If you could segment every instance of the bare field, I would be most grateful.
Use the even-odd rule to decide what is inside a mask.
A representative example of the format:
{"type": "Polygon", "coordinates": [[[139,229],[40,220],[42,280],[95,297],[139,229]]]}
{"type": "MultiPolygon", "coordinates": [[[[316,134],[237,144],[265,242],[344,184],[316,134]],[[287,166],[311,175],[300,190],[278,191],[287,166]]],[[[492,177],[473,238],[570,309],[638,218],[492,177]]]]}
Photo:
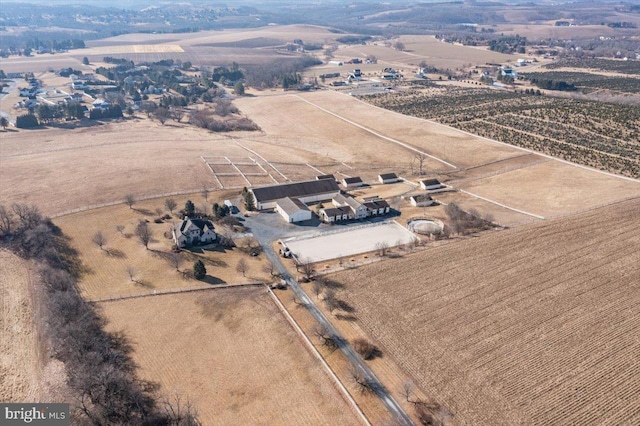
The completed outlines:
{"type": "Polygon", "coordinates": [[[395,358],[427,394],[452,412],[454,424],[531,425],[574,424],[631,425],[640,422],[639,388],[640,372],[637,357],[640,347],[637,307],[640,302],[640,198],[568,218],[545,222],[448,244],[403,257],[336,274],[334,278],[346,285],[342,294],[355,308],[361,325],[382,347],[383,352],[395,358]]]}
{"type": "Polygon", "coordinates": [[[227,138],[186,125],[173,124],[162,126],[158,123],[140,119],[136,120],[74,129],[48,129],[5,133],[0,148],[0,181],[4,182],[0,189],[0,203],[22,202],[36,203],[45,214],[61,213],[77,208],[122,200],[124,194],[132,193],[136,196],[149,196],[182,191],[198,191],[204,184],[214,189],[219,186],[204,161],[200,157],[204,155],[236,155],[249,153],[227,138]]]}
{"type": "Polygon", "coordinates": [[[223,289],[185,294],[168,295],[100,304],[102,312],[109,321],[110,330],[123,330],[133,343],[134,349],[133,357],[140,367],[140,374],[143,378],[159,382],[163,393],[170,395],[177,393],[193,402],[203,423],[209,425],[250,424],[282,424],[355,425],[360,423],[355,414],[337,390],[327,374],[304,346],[300,338],[288,324],[263,288],[245,288],[241,289],[223,289]]]}
{"type": "MultiPolygon", "coordinates": [[[[177,289],[209,284],[242,283],[271,279],[262,270],[264,256],[252,257],[242,252],[238,248],[230,250],[209,250],[192,253],[186,250],[181,253],[179,271],[191,270],[195,259],[201,259],[205,263],[208,275],[204,281],[186,279],[176,268],[169,254],[173,241],[165,235],[177,218],[158,224],[153,222],[157,207],[167,214],[163,198],[136,203],[133,210],[122,204],[87,211],[55,218],[55,223],[70,240],[71,246],[79,252],[82,263],[86,270],[79,283],[81,293],[85,299],[97,299],[138,294],[151,294],[158,290],[177,289]],[[147,251],[134,234],[136,226],[140,220],[148,220],[153,233],[153,238],[147,251]],[[92,236],[100,230],[107,239],[103,251],[92,240],[92,236]],[[242,257],[249,266],[245,278],[236,270],[236,264],[242,257]],[[128,272],[128,267],[132,267],[135,273],[133,282],[128,272]],[[118,225],[124,227],[121,231],[117,230],[118,225]]],[[[204,206],[205,200],[197,193],[189,196],[172,197],[178,204],[178,209],[182,208],[189,197],[199,209],[204,206]]],[[[230,192],[210,193],[207,203],[209,212],[214,201],[220,203],[229,196],[230,192]]]]}
{"type": "Polygon", "coordinates": [[[0,307],[0,401],[7,402],[14,402],[35,401],[39,399],[39,381],[41,373],[39,363],[37,335],[35,331],[34,310],[29,293],[29,285],[30,274],[26,262],[8,251],[0,250],[0,307]]]}
{"type": "Polygon", "coordinates": [[[640,182],[627,180],[554,161],[550,161],[529,166],[489,177],[463,182],[459,187],[470,192],[513,207],[546,217],[552,217],[581,211],[627,198],[640,196],[640,182]]]}

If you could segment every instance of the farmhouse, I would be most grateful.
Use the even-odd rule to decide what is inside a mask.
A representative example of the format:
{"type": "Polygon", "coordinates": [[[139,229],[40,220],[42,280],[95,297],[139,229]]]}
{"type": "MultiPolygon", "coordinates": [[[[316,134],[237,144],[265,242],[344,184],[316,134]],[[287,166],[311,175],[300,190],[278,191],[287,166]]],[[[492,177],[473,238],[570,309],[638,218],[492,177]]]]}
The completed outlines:
{"type": "Polygon", "coordinates": [[[435,179],[430,179],[422,180],[420,183],[420,187],[425,190],[431,190],[443,188],[445,187],[439,180],[434,178],[435,179]]]}
{"type": "Polygon", "coordinates": [[[254,188],[250,189],[254,196],[256,204],[256,209],[261,210],[275,208],[277,201],[286,198],[296,198],[303,203],[322,201],[329,200],[340,192],[338,185],[335,180],[327,179],[316,180],[285,184],[268,186],[259,188],[254,188]]]}
{"type": "Polygon", "coordinates": [[[430,195],[426,194],[419,194],[415,195],[410,196],[410,203],[414,206],[419,207],[430,206],[434,204],[435,202],[431,197],[430,195]]]}
{"type": "Polygon", "coordinates": [[[342,181],[342,185],[347,188],[359,187],[365,185],[360,177],[350,177],[348,178],[344,178],[342,181]]]}
{"type": "Polygon", "coordinates": [[[215,243],[216,237],[213,224],[208,220],[197,218],[186,218],[180,223],[175,225],[172,231],[174,242],[179,247],[185,247],[193,245],[215,243]]]}
{"type": "Polygon", "coordinates": [[[394,173],[385,173],[387,174],[382,174],[378,175],[378,180],[379,178],[380,183],[385,184],[399,182],[400,178],[394,173]]]}
{"type": "Polygon", "coordinates": [[[288,223],[293,223],[312,219],[312,213],[305,204],[300,201],[299,199],[286,197],[277,201],[275,209],[288,223]]]}

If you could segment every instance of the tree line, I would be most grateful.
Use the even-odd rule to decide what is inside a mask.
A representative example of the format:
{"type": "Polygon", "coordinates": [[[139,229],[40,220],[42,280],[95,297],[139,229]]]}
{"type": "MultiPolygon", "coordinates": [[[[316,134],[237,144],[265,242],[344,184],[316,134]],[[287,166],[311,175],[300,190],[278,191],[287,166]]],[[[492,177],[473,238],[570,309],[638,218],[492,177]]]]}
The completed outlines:
{"type": "Polygon", "coordinates": [[[72,419],[73,424],[85,425],[199,425],[196,412],[190,404],[178,400],[158,402],[158,384],[140,379],[136,374],[136,366],[131,357],[132,347],[124,335],[105,331],[106,321],[100,317],[94,306],[83,299],[79,293],[77,284],[83,269],[76,252],[69,244],[59,228],[40,213],[37,207],[24,204],[14,204],[9,207],[0,204],[0,236],[3,246],[21,257],[34,261],[38,268],[36,292],[38,298],[43,304],[43,318],[51,355],[64,363],[67,371],[67,386],[71,395],[72,419]]]}

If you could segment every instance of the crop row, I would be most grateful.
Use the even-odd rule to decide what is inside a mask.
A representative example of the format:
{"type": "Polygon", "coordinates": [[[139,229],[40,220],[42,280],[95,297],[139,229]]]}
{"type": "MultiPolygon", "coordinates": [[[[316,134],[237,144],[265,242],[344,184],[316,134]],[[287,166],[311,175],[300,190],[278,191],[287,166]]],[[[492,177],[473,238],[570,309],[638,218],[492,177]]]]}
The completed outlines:
{"type": "Polygon", "coordinates": [[[548,72],[539,72],[527,74],[523,74],[523,78],[535,78],[539,80],[547,80],[567,83],[572,84],[579,88],[590,89],[605,89],[630,93],[640,93],[640,79],[629,77],[603,76],[603,75],[581,72],[557,71],[550,71],[548,72]]]}
{"type": "Polygon", "coordinates": [[[628,74],[637,74],[639,66],[637,61],[625,61],[595,58],[591,59],[575,58],[565,58],[555,62],[545,65],[544,68],[551,69],[555,69],[563,67],[568,67],[590,69],[594,69],[604,71],[613,71],[628,74]]]}
{"type": "Polygon", "coordinates": [[[640,124],[640,111],[638,107],[583,100],[534,96],[488,89],[445,88],[436,90],[431,88],[426,92],[412,91],[408,93],[390,94],[366,98],[366,100],[379,106],[405,114],[430,119],[486,137],[553,155],[571,161],[639,178],[640,124]]]}

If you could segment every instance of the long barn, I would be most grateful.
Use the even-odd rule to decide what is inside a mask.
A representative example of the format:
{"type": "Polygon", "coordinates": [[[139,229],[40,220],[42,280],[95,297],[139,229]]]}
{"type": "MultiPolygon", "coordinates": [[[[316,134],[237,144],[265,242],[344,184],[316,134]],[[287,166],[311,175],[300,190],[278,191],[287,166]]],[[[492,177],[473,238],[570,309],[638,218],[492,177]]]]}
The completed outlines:
{"type": "Polygon", "coordinates": [[[340,190],[336,181],[331,179],[320,179],[286,184],[282,184],[250,189],[255,198],[256,204],[256,209],[261,210],[275,208],[277,201],[286,198],[296,198],[304,203],[310,203],[332,199],[335,195],[339,194],[340,190]]]}

